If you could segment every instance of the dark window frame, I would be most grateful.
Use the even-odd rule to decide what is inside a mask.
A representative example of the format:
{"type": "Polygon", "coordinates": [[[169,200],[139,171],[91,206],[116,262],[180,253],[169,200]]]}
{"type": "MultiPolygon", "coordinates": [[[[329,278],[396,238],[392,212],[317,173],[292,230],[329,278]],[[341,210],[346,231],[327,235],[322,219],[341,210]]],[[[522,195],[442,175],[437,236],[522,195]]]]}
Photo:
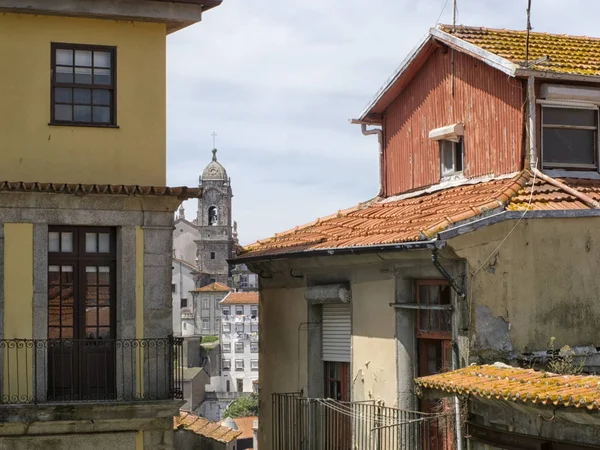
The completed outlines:
{"type": "MultiPolygon", "coordinates": [[[[94,45],[52,42],[51,49],[50,116],[49,126],[74,126],[106,128],[119,128],[117,124],[117,67],[116,46],[94,45]],[[93,84],[93,78],[91,84],[75,83],[56,82],[56,51],[60,49],[107,52],[111,55],[111,84],[93,84]],[[109,108],[111,117],[109,123],[97,122],[86,122],[73,120],[69,121],[55,120],[55,88],[89,89],[92,91],[95,89],[110,90],[110,103],[109,108]]],[[[73,68],[78,67],[73,60],[73,68]]],[[[75,103],[73,98],[70,105],[75,103]]],[[[91,107],[93,100],[90,100],[91,107]]],[[[94,64],[92,60],[92,70],[94,64]]]]}
{"type": "Polygon", "coordinates": [[[417,304],[424,307],[426,309],[417,309],[415,326],[417,339],[436,339],[445,340],[452,339],[452,310],[431,310],[426,307],[430,305],[452,305],[452,295],[450,286],[446,280],[436,279],[417,279],[414,285],[414,294],[417,304]],[[431,303],[429,298],[425,299],[421,297],[420,287],[437,287],[447,289],[448,298],[439,298],[439,303],[431,303]],[[428,325],[425,329],[421,327],[422,319],[422,315],[426,320],[428,325]],[[449,324],[448,328],[445,328],[444,315],[448,315],[449,324]],[[432,319],[436,322],[437,328],[432,329],[431,324],[432,319]]]}

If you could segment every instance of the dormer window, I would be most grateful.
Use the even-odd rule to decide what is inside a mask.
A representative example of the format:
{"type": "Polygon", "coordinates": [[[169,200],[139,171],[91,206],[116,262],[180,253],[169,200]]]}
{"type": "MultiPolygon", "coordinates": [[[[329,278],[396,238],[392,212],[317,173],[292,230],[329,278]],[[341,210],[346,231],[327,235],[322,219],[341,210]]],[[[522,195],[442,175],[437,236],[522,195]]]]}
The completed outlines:
{"type": "Polygon", "coordinates": [[[440,173],[442,177],[446,177],[456,175],[463,171],[463,149],[462,140],[455,142],[448,140],[439,140],[440,158],[440,173]]]}
{"type": "Polygon", "coordinates": [[[594,107],[574,107],[543,105],[542,110],[542,135],[541,139],[542,157],[542,169],[565,169],[598,170],[598,109],[594,107]]]}

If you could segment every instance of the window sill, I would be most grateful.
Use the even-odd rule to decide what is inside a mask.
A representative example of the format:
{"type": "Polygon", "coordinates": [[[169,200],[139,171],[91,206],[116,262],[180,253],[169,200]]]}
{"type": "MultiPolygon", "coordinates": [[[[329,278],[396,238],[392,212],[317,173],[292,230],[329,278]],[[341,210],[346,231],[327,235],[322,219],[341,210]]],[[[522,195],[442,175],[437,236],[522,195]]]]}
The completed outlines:
{"type": "Polygon", "coordinates": [[[120,127],[121,126],[110,124],[98,124],[76,123],[69,123],[53,122],[49,122],[48,124],[49,126],[72,127],[98,128],[106,128],[119,129],[120,127]]]}

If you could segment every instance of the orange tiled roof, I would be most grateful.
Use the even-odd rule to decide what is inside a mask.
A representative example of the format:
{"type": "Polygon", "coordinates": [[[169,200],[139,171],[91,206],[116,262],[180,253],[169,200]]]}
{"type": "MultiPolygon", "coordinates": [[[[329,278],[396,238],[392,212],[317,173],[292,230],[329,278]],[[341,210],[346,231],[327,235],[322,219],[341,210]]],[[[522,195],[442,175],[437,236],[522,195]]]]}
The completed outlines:
{"type": "Polygon", "coordinates": [[[526,170],[509,179],[500,179],[457,186],[398,200],[391,198],[369,202],[275,235],[246,247],[241,257],[248,257],[327,249],[422,241],[434,238],[437,233],[456,223],[475,218],[489,210],[502,207],[509,211],[537,210],[541,211],[590,209],[594,207],[593,202],[600,202],[600,180],[566,178],[557,180],[547,176],[542,179],[536,177],[531,197],[533,174],[526,170]]]}
{"type": "MultiPolygon", "coordinates": [[[[600,39],[581,36],[575,36],[535,32],[531,32],[529,44],[529,62],[548,56],[550,60],[529,68],[536,70],[559,73],[600,76],[600,39]]],[[[439,25],[439,29],[445,32],[516,64],[524,62],[525,58],[526,38],[526,32],[502,29],[493,29],[489,28],[458,26],[453,33],[451,25],[439,25]]]]}
{"type": "Polygon", "coordinates": [[[192,290],[191,292],[227,292],[231,291],[231,288],[223,284],[218,282],[214,282],[214,283],[192,290]]]}
{"type": "Polygon", "coordinates": [[[428,240],[441,230],[454,223],[474,217],[486,211],[503,206],[529,180],[529,173],[523,172],[509,179],[495,180],[458,186],[395,201],[391,200],[375,201],[358,206],[279,234],[246,247],[244,256],[307,250],[375,245],[428,240]]]}
{"type": "Polygon", "coordinates": [[[242,434],[237,439],[245,439],[253,437],[253,421],[259,418],[255,416],[250,416],[248,417],[244,417],[234,418],[233,420],[242,434]]]}
{"type": "Polygon", "coordinates": [[[174,430],[184,429],[204,437],[215,440],[222,443],[228,443],[239,437],[243,432],[239,430],[234,430],[228,427],[223,426],[218,423],[209,421],[207,419],[182,411],[179,415],[173,418],[174,424],[174,430]]]}
{"type": "Polygon", "coordinates": [[[18,182],[0,181],[0,192],[25,192],[48,193],[79,194],[77,195],[90,194],[153,196],[173,196],[181,199],[196,198],[200,197],[202,192],[201,188],[179,187],[153,186],[123,185],[79,184],[55,183],[27,182],[18,182]]]}
{"type": "Polygon", "coordinates": [[[581,408],[592,410],[600,410],[600,376],[578,375],[560,375],[528,369],[515,368],[502,365],[485,365],[481,366],[472,366],[454,371],[415,379],[415,384],[421,388],[439,390],[460,395],[470,395],[492,399],[507,401],[581,408]]]}
{"type": "Polygon", "coordinates": [[[258,304],[259,300],[258,292],[232,292],[226,296],[220,303],[223,304],[258,304]]]}

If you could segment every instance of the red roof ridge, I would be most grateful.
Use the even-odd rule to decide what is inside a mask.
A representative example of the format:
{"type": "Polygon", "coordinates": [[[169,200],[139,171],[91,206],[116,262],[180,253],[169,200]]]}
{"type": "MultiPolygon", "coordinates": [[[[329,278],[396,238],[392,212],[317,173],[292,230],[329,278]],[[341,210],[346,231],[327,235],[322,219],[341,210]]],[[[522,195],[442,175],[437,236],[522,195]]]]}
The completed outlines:
{"type": "Polygon", "coordinates": [[[535,172],[535,176],[557,187],[562,190],[566,193],[572,195],[585,203],[592,208],[596,209],[600,208],[600,203],[583,193],[579,191],[575,188],[571,187],[560,181],[550,176],[543,173],[536,169],[535,172]]]}
{"type": "Polygon", "coordinates": [[[214,282],[210,284],[202,287],[191,290],[191,292],[227,292],[232,291],[230,287],[222,283],[218,282],[214,282]]]}

